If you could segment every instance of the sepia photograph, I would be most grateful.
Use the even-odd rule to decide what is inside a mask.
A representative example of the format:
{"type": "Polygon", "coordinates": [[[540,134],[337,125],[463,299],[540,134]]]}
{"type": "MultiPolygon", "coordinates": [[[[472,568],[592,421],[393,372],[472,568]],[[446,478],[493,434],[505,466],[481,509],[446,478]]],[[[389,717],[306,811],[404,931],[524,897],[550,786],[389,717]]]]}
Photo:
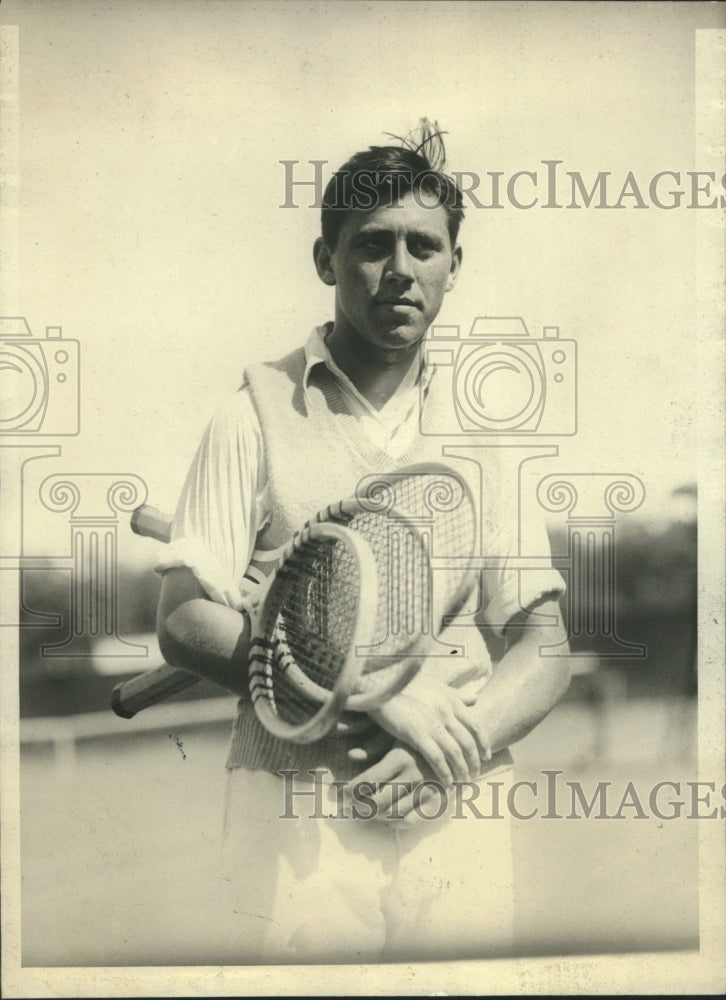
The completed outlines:
{"type": "Polygon", "coordinates": [[[0,7],[0,853],[1,990],[4,997],[707,994],[726,989],[726,677],[724,669],[724,429],[726,229],[726,8],[720,3],[349,0],[6,0],[0,7]]]}

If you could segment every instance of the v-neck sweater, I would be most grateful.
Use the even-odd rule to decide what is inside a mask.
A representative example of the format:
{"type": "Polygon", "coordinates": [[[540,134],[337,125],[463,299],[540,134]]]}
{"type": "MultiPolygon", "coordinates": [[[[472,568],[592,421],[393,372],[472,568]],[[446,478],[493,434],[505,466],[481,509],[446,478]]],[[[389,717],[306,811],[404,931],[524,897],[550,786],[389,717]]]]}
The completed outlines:
{"type": "MultiPolygon", "coordinates": [[[[440,397],[444,383],[433,378],[421,398],[420,424],[409,448],[395,459],[370,441],[348,409],[341,385],[324,366],[319,366],[305,384],[305,352],[301,347],[278,361],[251,366],[245,374],[260,421],[264,442],[272,512],[271,520],[257,540],[258,549],[277,549],[316,512],[332,502],[352,495],[361,479],[373,473],[386,474],[410,465],[441,460],[441,439],[436,433],[444,424],[446,400],[440,397]]],[[[260,723],[249,701],[243,698],[234,724],[227,768],[243,767],[277,772],[284,769],[297,769],[304,779],[310,769],[323,769],[339,780],[347,780],[372,764],[350,762],[347,751],[358,744],[361,735],[332,732],[317,742],[301,745],[273,737],[260,723]]],[[[443,679],[448,683],[479,678],[485,683],[492,671],[482,636],[470,626],[467,630],[467,657],[451,666],[447,663],[443,679]],[[475,647],[480,644],[482,655],[479,667],[475,647]]],[[[482,773],[512,761],[508,750],[498,752],[482,769],[482,773]]]]}

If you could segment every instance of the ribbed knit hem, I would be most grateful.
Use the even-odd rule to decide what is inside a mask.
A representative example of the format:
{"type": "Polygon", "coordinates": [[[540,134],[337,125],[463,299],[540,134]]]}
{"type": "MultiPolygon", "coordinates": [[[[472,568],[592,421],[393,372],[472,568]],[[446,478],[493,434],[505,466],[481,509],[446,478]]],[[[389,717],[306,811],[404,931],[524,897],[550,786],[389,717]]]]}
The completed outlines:
{"type": "MultiPolygon", "coordinates": [[[[361,744],[361,733],[343,735],[331,734],[312,744],[296,744],[274,737],[262,726],[249,702],[241,702],[239,715],[235,721],[226,769],[244,768],[250,770],[262,770],[274,773],[284,770],[294,770],[299,772],[299,779],[305,782],[311,769],[326,772],[324,779],[348,781],[369,768],[374,762],[355,762],[348,759],[348,751],[361,744]]],[[[505,748],[492,755],[492,759],[483,765],[480,778],[514,763],[509,749],[505,748]]]]}
{"type": "MultiPolygon", "coordinates": [[[[280,739],[269,733],[259,721],[250,702],[241,702],[239,714],[235,721],[226,768],[244,767],[251,770],[264,770],[275,773],[283,769],[297,769],[305,781],[308,769],[324,769],[335,779],[346,780],[368,767],[348,759],[348,751],[359,745],[363,733],[345,734],[332,733],[314,743],[300,744],[280,739]]],[[[377,728],[371,722],[371,729],[377,728]]]]}

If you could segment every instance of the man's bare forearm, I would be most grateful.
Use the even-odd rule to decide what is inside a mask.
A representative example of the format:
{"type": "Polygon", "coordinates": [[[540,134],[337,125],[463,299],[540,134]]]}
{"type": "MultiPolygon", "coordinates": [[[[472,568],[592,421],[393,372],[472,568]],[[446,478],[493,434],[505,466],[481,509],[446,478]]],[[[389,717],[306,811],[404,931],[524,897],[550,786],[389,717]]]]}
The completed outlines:
{"type": "Polygon", "coordinates": [[[168,571],[164,578],[157,619],[157,631],[162,654],[168,663],[188,670],[238,694],[246,694],[248,690],[248,661],[250,638],[250,624],[247,615],[207,599],[202,589],[189,571],[182,569],[168,571]]]}
{"type": "MultiPolygon", "coordinates": [[[[473,710],[477,723],[493,752],[524,738],[550,712],[564,694],[569,684],[570,674],[567,643],[560,647],[559,656],[540,656],[540,647],[564,642],[566,637],[562,626],[518,628],[509,639],[507,650],[497,666],[494,674],[483,690],[473,710]]],[[[547,606],[540,608],[540,613],[559,613],[554,603],[551,609],[547,606]]]]}

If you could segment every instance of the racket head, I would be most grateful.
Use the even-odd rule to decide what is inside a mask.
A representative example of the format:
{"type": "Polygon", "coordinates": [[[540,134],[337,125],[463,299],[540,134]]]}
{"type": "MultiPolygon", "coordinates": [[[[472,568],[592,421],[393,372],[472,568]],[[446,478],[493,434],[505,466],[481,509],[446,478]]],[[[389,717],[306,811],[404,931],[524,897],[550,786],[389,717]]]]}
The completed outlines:
{"type": "Polygon", "coordinates": [[[318,522],[307,525],[289,544],[261,605],[250,654],[250,691],[257,718],[273,736],[303,744],[321,739],[333,728],[354,691],[366,664],[365,650],[370,641],[378,601],[377,576],[372,552],[365,539],[338,523],[318,522]]]}

